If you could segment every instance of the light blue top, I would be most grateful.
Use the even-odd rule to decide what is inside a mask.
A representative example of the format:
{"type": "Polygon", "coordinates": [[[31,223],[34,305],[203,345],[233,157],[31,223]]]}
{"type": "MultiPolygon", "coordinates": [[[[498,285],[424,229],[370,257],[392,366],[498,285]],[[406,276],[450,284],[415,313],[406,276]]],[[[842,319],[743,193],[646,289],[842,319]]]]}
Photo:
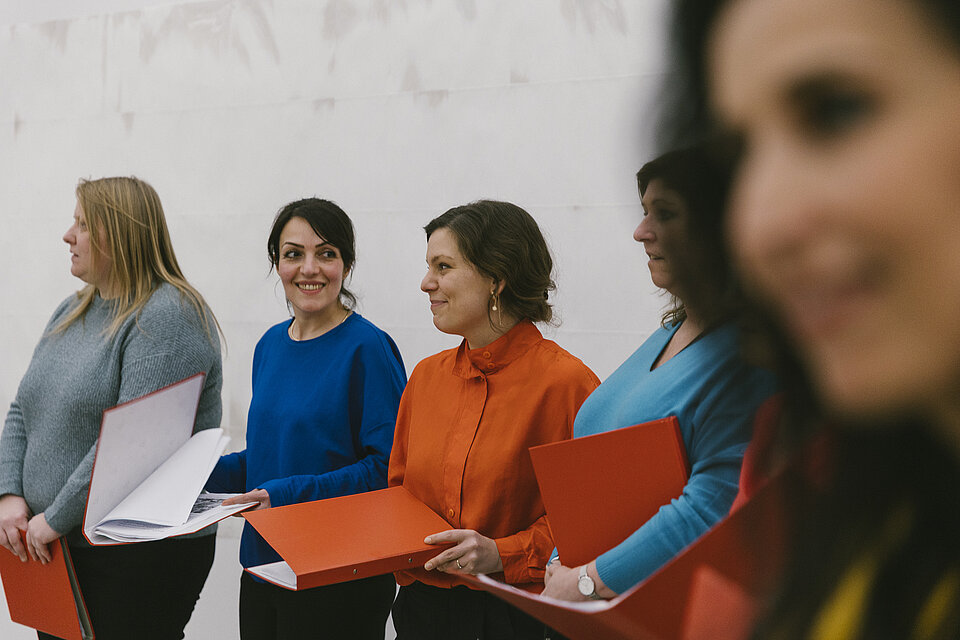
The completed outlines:
{"type": "MultiPolygon", "coordinates": [[[[620,594],[647,577],[727,514],[737,491],[741,461],[751,433],[752,418],[759,405],[776,390],[775,378],[770,372],[745,365],[739,357],[738,332],[732,324],[723,325],[703,335],[662,365],[651,371],[654,363],[680,325],[660,328],[605,381],[590,395],[579,411],[574,424],[574,437],[594,434],[670,416],[678,418],[691,471],[689,480],[681,496],[660,508],[659,512],[621,543],[597,558],[597,571],[603,583],[620,594]]],[[[631,499],[629,495],[609,496],[613,509],[618,501],[631,499]]]]}

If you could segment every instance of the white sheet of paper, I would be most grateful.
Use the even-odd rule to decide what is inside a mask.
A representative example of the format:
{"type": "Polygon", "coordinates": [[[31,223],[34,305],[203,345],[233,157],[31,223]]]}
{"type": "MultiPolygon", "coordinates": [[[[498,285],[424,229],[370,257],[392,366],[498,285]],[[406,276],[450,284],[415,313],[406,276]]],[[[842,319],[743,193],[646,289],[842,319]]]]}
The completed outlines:
{"type": "Polygon", "coordinates": [[[98,528],[112,520],[136,520],[156,525],[175,526],[184,524],[190,515],[192,507],[229,440],[220,429],[208,429],[195,434],[113,509],[97,523],[98,528]]]}
{"type": "Polygon", "coordinates": [[[195,532],[222,519],[258,504],[254,502],[225,506],[221,504],[223,500],[238,494],[216,494],[204,492],[200,494],[186,521],[182,524],[171,526],[156,525],[136,520],[110,520],[96,527],[94,532],[120,542],[134,542],[160,539],[175,535],[181,535],[195,532]]]}
{"type": "Polygon", "coordinates": [[[295,573],[284,560],[278,562],[246,568],[246,571],[276,585],[295,590],[297,583],[297,578],[295,573]]]}
{"type": "MultiPolygon", "coordinates": [[[[204,376],[199,374],[143,397],[104,411],[83,525],[84,535],[93,544],[113,544],[112,540],[94,532],[94,527],[183,446],[191,438],[204,376]]],[[[158,499],[166,510],[166,499],[180,500],[182,505],[175,508],[186,518],[219,454],[219,437],[217,430],[211,435],[203,435],[199,441],[214,441],[203,454],[195,454],[200,462],[189,470],[189,482],[196,487],[185,492],[180,488],[163,490],[167,497],[158,499]],[[196,475],[204,476],[197,484],[196,475]]]]}

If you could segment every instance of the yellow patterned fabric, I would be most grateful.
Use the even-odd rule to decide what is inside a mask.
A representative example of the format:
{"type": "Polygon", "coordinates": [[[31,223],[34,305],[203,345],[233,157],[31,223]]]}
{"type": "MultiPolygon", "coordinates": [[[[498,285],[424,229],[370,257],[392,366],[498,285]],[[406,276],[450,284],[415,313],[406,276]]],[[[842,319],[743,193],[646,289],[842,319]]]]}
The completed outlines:
{"type": "MultiPolygon", "coordinates": [[[[882,561],[899,544],[906,538],[913,520],[911,511],[904,507],[895,511],[888,520],[876,542],[864,551],[845,573],[815,619],[808,636],[810,640],[854,640],[862,637],[862,626],[869,602],[870,594],[882,561]]],[[[952,607],[960,595],[960,577],[956,570],[950,570],[938,581],[921,608],[911,635],[911,640],[927,640],[942,636],[952,607]]]]}

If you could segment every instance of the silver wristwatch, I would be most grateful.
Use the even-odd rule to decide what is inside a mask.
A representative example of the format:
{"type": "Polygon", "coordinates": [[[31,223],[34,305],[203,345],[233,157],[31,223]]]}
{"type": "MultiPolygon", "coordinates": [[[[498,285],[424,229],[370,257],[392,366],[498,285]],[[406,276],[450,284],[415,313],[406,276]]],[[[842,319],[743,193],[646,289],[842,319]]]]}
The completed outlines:
{"type": "Polygon", "coordinates": [[[587,573],[587,565],[581,565],[577,584],[579,592],[584,596],[591,599],[596,600],[603,599],[596,593],[596,589],[594,581],[587,573]]]}

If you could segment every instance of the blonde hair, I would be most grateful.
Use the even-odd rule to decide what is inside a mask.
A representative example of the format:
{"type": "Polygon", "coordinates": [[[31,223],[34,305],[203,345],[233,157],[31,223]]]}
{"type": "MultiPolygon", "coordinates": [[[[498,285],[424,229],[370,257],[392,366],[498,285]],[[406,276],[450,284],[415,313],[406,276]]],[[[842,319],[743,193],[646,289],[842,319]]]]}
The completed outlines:
{"type": "MultiPolygon", "coordinates": [[[[190,285],[182,274],[173,249],[159,196],[150,184],[135,177],[112,177],[93,180],[80,179],[76,189],[76,197],[84,216],[93,249],[91,253],[92,268],[97,269],[100,256],[110,256],[108,280],[113,299],[113,320],[106,330],[107,335],[113,335],[131,315],[139,314],[155,290],[165,282],[175,287],[194,309],[211,341],[211,319],[222,337],[219,324],[200,293],[190,285]]],[[[91,284],[76,292],[80,302],[54,329],[54,333],[62,332],[86,314],[98,291],[91,284]]]]}

